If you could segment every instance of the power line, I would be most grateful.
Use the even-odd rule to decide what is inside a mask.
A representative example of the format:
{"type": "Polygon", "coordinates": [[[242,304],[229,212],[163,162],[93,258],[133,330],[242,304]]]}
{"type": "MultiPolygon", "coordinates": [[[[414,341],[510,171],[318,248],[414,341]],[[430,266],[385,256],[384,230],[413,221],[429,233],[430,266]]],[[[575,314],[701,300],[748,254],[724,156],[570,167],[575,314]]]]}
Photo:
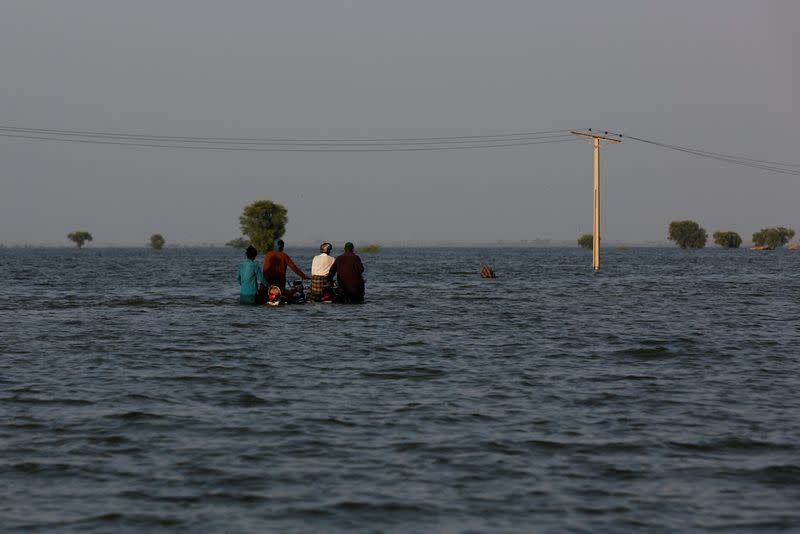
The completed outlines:
{"type": "Polygon", "coordinates": [[[568,134],[569,130],[550,130],[535,132],[508,133],[464,136],[371,138],[266,138],[174,136],[133,133],[46,129],[0,125],[0,132],[24,135],[67,137],[75,137],[91,139],[107,139],[177,143],[183,142],[188,143],[267,145],[298,145],[309,146],[320,145],[324,146],[331,145],[340,146],[358,145],[439,144],[486,142],[505,142],[564,136],[568,134]]]}
{"type": "MultiPolygon", "coordinates": [[[[658,147],[711,159],[728,163],[735,165],[758,169],[776,173],[796,176],[800,176],[800,164],[777,162],[708,151],[702,149],[671,144],[665,143],[628,135],[624,135],[624,138],[630,139],[658,147]]],[[[624,134],[614,134],[622,136],[624,134]]]]}
{"type": "MultiPolygon", "coordinates": [[[[520,147],[565,142],[575,140],[570,129],[488,134],[429,137],[320,138],[297,138],[285,137],[265,138],[186,136],[66,129],[37,128],[0,124],[0,137],[30,140],[149,148],[253,152],[393,152],[462,150],[520,147]]],[[[611,132],[604,132],[657,147],[751,168],[788,175],[800,176],[800,164],[779,162],[709,151],[698,148],[675,145],[638,137],[611,132]]]]}
{"type": "Polygon", "coordinates": [[[116,141],[104,139],[86,139],[70,137],[55,137],[13,134],[0,132],[0,137],[36,140],[92,144],[155,148],[202,150],[232,151],[273,152],[392,152],[458,150],[515,147],[575,141],[574,137],[565,135],[554,138],[544,138],[511,142],[517,140],[512,139],[508,142],[476,141],[469,145],[441,146],[434,144],[427,146],[358,145],[335,145],[307,146],[303,145],[283,146],[246,146],[182,144],[170,144],[150,142],[140,142],[132,140],[116,141]]]}

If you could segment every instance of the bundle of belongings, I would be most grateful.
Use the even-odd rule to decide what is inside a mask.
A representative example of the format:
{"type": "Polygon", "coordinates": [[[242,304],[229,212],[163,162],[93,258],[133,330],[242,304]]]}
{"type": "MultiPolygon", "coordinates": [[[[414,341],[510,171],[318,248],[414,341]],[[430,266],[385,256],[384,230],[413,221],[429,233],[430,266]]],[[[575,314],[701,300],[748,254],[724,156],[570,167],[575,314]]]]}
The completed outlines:
{"type": "Polygon", "coordinates": [[[268,290],[263,285],[259,289],[263,292],[265,305],[277,306],[283,304],[302,304],[306,302],[305,291],[301,280],[297,280],[293,284],[292,288],[283,293],[279,287],[274,285],[270,286],[268,290]]]}

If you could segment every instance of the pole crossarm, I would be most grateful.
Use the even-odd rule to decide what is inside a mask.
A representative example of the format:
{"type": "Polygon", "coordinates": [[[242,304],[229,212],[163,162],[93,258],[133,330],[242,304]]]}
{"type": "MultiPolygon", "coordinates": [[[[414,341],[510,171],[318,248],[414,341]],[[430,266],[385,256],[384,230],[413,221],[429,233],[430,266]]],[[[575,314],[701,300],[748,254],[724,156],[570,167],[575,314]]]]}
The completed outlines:
{"type": "Polygon", "coordinates": [[[571,130],[570,132],[575,135],[597,139],[607,141],[613,143],[621,143],[622,141],[620,138],[609,137],[609,135],[618,135],[616,134],[610,134],[607,132],[603,132],[603,134],[596,133],[591,130],[583,131],[571,130]]]}

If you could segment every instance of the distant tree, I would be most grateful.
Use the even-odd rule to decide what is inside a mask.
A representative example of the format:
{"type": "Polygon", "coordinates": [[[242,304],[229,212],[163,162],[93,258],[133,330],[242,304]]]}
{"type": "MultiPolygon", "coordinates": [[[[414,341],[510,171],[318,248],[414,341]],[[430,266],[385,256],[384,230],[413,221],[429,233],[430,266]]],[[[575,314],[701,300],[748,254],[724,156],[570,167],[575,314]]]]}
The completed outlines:
{"type": "Polygon", "coordinates": [[[88,232],[84,231],[76,231],[71,233],[67,236],[69,240],[73,241],[79,249],[83,246],[86,241],[92,241],[93,239],[92,235],[88,232]]]}
{"type": "Polygon", "coordinates": [[[288,220],[286,207],[268,200],[259,200],[245,207],[240,218],[240,226],[242,233],[250,239],[250,243],[260,251],[272,249],[275,241],[282,237],[285,232],[285,227],[288,220]]]}
{"type": "Polygon", "coordinates": [[[707,232],[695,222],[690,220],[684,220],[682,221],[672,221],[669,226],[669,233],[668,238],[673,241],[682,248],[703,248],[707,240],[707,232]]]}
{"type": "Polygon", "coordinates": [[[714,243],[724,248],[730,249],[731,248],[739,248],[742,242],[742,240],[738,233],[731,231],[718,231],[713,234],[714,243]]]}
{"type": "Polygon", "coordinates": [[[225,243],[225,246],[236,248],[245,249],[250,245],[250,241],[243,237],[239,237],[229,241],[225,243]]]}
{"type": "Polygon", "coordinates": [[[149,243],[150,247],[156,250],[162,249],[165,243],[164,237],[160,234],[153,234],[150,238],[149,243]]]}
{"type": "Polygon", "coordinates": [[[593,249],[593,234],[582,234],[577,240],[577,244],[582,248],[589,250],[593,249]]]}
{"type": "Polygon", "coordinates": [[[759,231],[752,235],[752,240],[755,246],[765,246],[770,249],[774,249],[785,245],[795,234],[795,230],[783,227],[778,227],[776,228],[766,228],[759,231]]]}

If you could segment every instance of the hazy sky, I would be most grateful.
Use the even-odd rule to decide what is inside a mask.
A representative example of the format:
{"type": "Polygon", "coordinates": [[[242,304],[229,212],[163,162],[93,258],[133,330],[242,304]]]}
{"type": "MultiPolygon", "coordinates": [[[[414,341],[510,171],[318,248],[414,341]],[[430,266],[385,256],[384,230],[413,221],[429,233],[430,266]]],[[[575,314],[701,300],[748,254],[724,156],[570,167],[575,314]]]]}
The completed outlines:
{"type": "MultiPolygon", "coordinates": [[[[0,124],[30,127],[225,137],[409,137],[474,135],[594,127],[666,142],[765,159],[800,163],[800,2],[753,0],[508,1],[426,0],[379,1],[3,0],[0,4],[0,124]]],[[[352,240],[358,243],[414,240],[488,242],[542,238],[570,240],[592,228],[592,149],[583,142],[488,150],[341,154],[205,152],[73,144],[0,138],[0,243],[68,244],[64,235],[79,228],[93,232],[96,244],[140,245],[154,232],[163,233],[169,243],[221,243],[239,235],[238,217],[244,204],[264,197],[284,204],[290,213],[286,241],[352,240]]],[[[603,238],[609,241],[664,241],[669,220],[692,217],[709,230],[732,229],[746,237],[763,226],[785,225],[800,230],[800,178],[734,166],[628,141],[603,151],[603,238]]]]}

